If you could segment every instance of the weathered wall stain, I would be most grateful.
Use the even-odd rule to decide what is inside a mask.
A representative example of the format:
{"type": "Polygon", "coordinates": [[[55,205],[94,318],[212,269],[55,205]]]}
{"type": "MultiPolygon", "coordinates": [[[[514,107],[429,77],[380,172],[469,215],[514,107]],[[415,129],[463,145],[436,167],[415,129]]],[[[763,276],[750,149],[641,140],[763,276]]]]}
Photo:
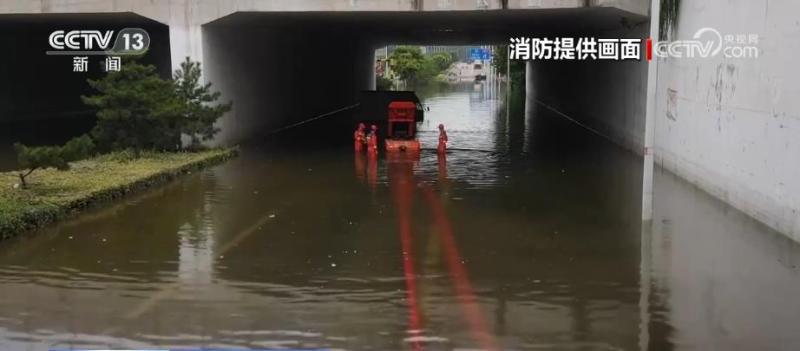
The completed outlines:
{"type": "Polygon", "coordinates": [[[659,40],[666,40],[674,33],[678,23],[678,17],[682,0],[661,0],[659,19],[659,40]]]}
{"type": "MultiPolygon", "coordinates": [[[[796,16],[800,2],[789,1],[681,0],[682,11],[661,34],[687,40],[700,28],[712,27],[724,34],[756,33],[762,39],[757,43],[759,55],[757,59],[720,56],[705,58],[659,60],[657,108],[665,123],[656,124],[654,155],[657,163],[758,220],[800,242],[800,191],[800,168],[796,162],[800,149],[797,133],[800,128],[800,71],[796,69],[796,58],[800,53],[800,19],[796,16]],[[670,104],[669,88],[679,91],[679,110],[670,104]]],[[[672,9],[667,8],[662,15],[667,16],[672,9]]],[[[661,0],[662,7],[669,1],[661,0]]]]}

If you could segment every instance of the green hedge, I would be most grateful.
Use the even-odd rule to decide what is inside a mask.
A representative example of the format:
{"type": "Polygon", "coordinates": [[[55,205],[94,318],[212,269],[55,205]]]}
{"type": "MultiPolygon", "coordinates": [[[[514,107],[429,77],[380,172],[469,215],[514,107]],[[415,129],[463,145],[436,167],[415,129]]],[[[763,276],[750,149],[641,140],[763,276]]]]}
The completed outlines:
{"type": "Polygon", "coordinates": [[[37,228],[73,214],[93,205],[122,197],[127,194],[165,183],[186,173],[220,163],[237,155],[239,150],[234,149],[218,149],[196,152],[158,153],[146,153],[137,159],[124,152],[109,154],[73,163],[70,170],[60,171],[53,169],[38,170],[29,177],[29,186],[27,190],[14,185],[19,183],[18,172],[0,172],[0,239],[8,238],[25,231],[37,228]]]}

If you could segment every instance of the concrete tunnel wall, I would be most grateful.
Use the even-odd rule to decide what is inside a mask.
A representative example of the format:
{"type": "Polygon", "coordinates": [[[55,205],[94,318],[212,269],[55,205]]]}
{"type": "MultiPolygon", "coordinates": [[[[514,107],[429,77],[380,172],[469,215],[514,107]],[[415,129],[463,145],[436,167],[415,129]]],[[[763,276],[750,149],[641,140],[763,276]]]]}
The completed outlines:
{"type": "Polygon", "coordinates": [[[211,25],[203,26],[204,68],[205,78],[223,93],[222,101],[234,100],[234,110],[222,119],[220,127],[222,131],[216,142],[223,144],[235,143],[254,138],[263,138],[272,130],[356,103],[359,90],[374,88],[374,47],[368,42],[362,41],[347,31],[305,30],[290,27],[242,26],[211,25]]]}
{"type": "Polygon", "coordinates": [[[655,159],[657,163],[729,204],[795,240],[800,242],[800,137],[800,72],[797,68],[797,59],[800,55],[800,26],[797,15],[800,11],[800,1],[741,1],[733,3],[725,0],[683,0],[672,40],[692,38],[700,28],[709,27],[717,29],[722,35],[758,34],[759,58],[726,58],[721,54],[707,58],[676,58],[658,59],[655,124],[655,159]]]}
{"type": "MultiPolygon", "coordinates": [[[[576,24],[605,27],[636,15],[608,7],[570,8],[579,4],[568,1],[543,3],[534,10],[496,11],[468,11],[471,7],[462,2],[465,11],[449,11],[447,6],[424,11],[378,12],[244,12],[231,8],[215,8],[200,4],[170,1],[142,7],[130,2],[111,8],[94,8],[97,3],[81,2],[79,8],[101,12],[90,14],[49,12],[69,11],[70,6],[46,7],[35,9],[4,7],[0,11],[21,12],[3,18],[22,18],[50,28],[107,27],[142,27],[151,32],[153,47],[144,61],[155,64],[166,77],[186,56],[203,63],[204,77],[223,93],[223,100],[234,100],[234,110],[223,118],[220,126],[223,130],[216,144],[239,143],[248,137],[258,137],[273,129],[354,103],[359,90],[374,88],[374,48],[390,43],[471,45],[506,42],[511,35],[541,35],[544,30],[560,31],[576,24]],[[129,12],[108,13],[130,7],[151,19],[129,12]],[[63,23],[62,18],[72,18],[71,22],[63,23]],[[231,16],[215,17],[232,11],[231,16]]],[[[85,79],[62,67],[61,71],[46,76],[58,77],[47,88],[52,88],[50,104],[29,104],[41,109],[46,107],[56,111],[69,111],[82,105],[79,94],[87,93],[85,79]],[[60,98],[69,99],[74,106],[56,102],[60,98]],[[78,90],[67,82],[79,79],[78,90]],[[64,91],[80,91],[76,95],[59,93],[64,91]]],[[[43,72],[57,67],[36,61],[39,51],[19,54],[4,69],[23,67],[10,73],[43,72]]],[[[17,98],[8,90],[9,101],[24,102],[37,96],[29,92],[24,98],[17,98]]],[[[29,24],[16,22],[11,25],[18,30],[30,30],[29,24]]],[[[4,116],[17,115],[14,111],[5,111],[4,116]]],[[[512,1],[507,4],[512,8],[521,5],[512,1]]],[[[492,2],[492,8],[499,9],[500,2],[492,2]]],[[[35,35],[31,41],[44,42],[35,35]]]]}
{"type": "MultiPolygon", "coordinates": [[[[277,128],[356,103],[359,90],[374,88],[374,49],[388,44],[427,45],[471,45],[504,44],[513,36],[553,36],[574,32],[579,18],[585,20],[579,28],[598,28],[618,30],[628,23],[640,23],[631,34],[640,39],[646,24],[646,18],[612,8],[565,8],[533,11],[466,11],[341,13],[333,12],[296,12],[280,13],[238,12],[202,26],[201,37],[201,46],[205,78],[223,93],[223,100],[234,100],[234,110],[223,118],[221,125],[223,132],[215,142],[222,144],[238,143],[250,137],[260,138],[277,128]]],[[[596,102],[592,96],[606,88],[595,89],[596,83],[587,81],[588,90],[575,93],[548,85],[546,91],[554,96],[565,94],[580,102],[596,102]]],[[[639,107],[644,105],[644,95],[633,93],[633,99],[642,99],[626,112],[626,123],[635,124],[639,107]]],[[[626,75],[628,90],[644,89],[646,74],[626,75]]],[[[609,64],[597,68],[608,78],[617,72],[625,73],[626,69],[609,64]]],[[[636,142],[642,138],[636,132],[643,133],[643,128],[630,127],[625,137],[636,142]]],[[[630,98],[624,94],[604,95],[609,99],[624,100],[630,98]]],[[[598,114],[593,117],[602,122],[607,116],[598,114]]],[[[564,66],[565,62],[553,62],[558,67],[564,66]]],[[[608,106],[625,105],[620,103],[607,103],[608,106]]],[[[607,125],[616,126],[616,120],[607,125]]]]}
{"type": "MultiPolygon", "coordinates": [[[[528,72],[528,100],[559,112],[604,136],[623,147],[637,154],[642,154],[644,142],[647,72],[647,60],[613,61],[609,60],[567,61],[549,61],[529,61],[526,68],[528,72]]],[[[640,22],[631,26],[580,35],[599,38],[645,38],[649,36],[649,22],[640,22]]]]}

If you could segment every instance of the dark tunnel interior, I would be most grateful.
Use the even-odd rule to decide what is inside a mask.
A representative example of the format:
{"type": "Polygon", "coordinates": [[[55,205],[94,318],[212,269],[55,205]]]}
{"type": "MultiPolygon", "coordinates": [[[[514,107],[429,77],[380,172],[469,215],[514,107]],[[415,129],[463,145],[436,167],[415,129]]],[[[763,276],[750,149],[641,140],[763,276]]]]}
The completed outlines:
{"type": "MultiPolygon", "coordinates": [[[[645,18],[612,8],[578,8],[507,12],[503,11],[475,12],[402,13],[371,12],[367,13],[236,13],[203,26],[205,76],[223,92],[223,97],[234,97],[235,110],[224,120],[221,142],[237,142],[251,137],[262,138],[265,132],[333,110],[356,103],[359,91],[374,88],[374,50],[389,44],[414,45],[506,45],[511,37],[606,36],[645,37],[648,23],[645,18]]],[[[585,62],[568,65],[564,62],[553,62],[540,76],[528,78],[538,80],[537,94],[560,107],[571,105],[575,95],[582,95],[584,105],[603,101],[593,100],[591,94],[609,90],[613,73],[625,74],[623,85],[643,83],[647,66],[635,63],[624,63],[622,68],[585,62]],[[570,74],[585,90],[553,85],[547,80],[550,72],[555,76],[570,74]],[[582,73],[568,73],[577,65],[588,70],[599,71],[602,81],[594,82],[582,73]],[[635,73],[627,73],[632,66],[635,73]]],[[[632,129],[626,133],[636,134],[643,130],[643,123],[635,125],[624,120],[632,129]]],[[[617,125],[617,121],[610,122],[595,118],[598,125],[617,125]]],[[[614,83],[611,89],[626,89],[614,83]]]]}
{"type": "MultiPolygon", "coordinates": [[[[510,37],[599,36],[645,37],[647,18],[612,8],[574,8],[549,10],[397,13],[381,12],[351,13],[327,12],[236,13],[204,25],[202,29],[202,60],[204,78],[222,93],[222,101],[233,101],[235,108],[220,121],[221,132],[214,143],[227,145],[268,138],[275,129],[357,103],[360,90],[374,89],[374,53],[377,48],[391,44],[428,45],[483,45],[506,44],[510,37]]],[[[0,42],[14,49],[12,54],[0,58],[0,74],[7,79],[0,89],[0,157],[6,170],[14,163],[10,145],[16,142],[39,144],[58,143],[90,130],[95,113],[83,105],[80,96],[93,93],[86,80],[103,75],[100,59],[92,60],[88,73],[71,72],[71,56],[46,56],[47,36],[54,29],[73,28],[120,29],[126,27],[142,27],[150,33],[152,46],[141,61],[155,65],[163,76],[168,77],[172,69],[170,59],[169,26],[131,13],[118,14],[8,15],[0,16],[0,42]]],[[[639,63],[548,62],[528,64],[528,70],[537,74],[527,76],[528,95],[554,108],[565,111],[612,136],[621,144],[634,151],[641,140],[643,122],[637,111],[644,106],[644,97],[627,94],[645,84],[646,66],[639,63]],[[611,97],[613,102],[598,96],[611,97]]]]}
{"type": "Polygon", "coordinates": [[[153,40],[148,53],[139,59],[142,63],[155,65],[160,75],[166,78],[171,76],[170,57],[169,28],[161,23],[130,13],[115,14],[0,15],[0,45],[8,49],[0,60],[0,77],[4,77],[0,89],[0,169],[6,170],[13,161],[11,145],[16,142],[35,145],[44,145],[62,143],[75,136],[88,132],[94,126],[94,112],[83,103],[81,96],[93,95],[94,91],[88,84],[87,79],[96,79],[104,75],[104,56],[89,56],[88,72],[73,72],[73,55],[47,55],[46,51],[51,50],[48,44],[48,37],[53,30],[89,29],[117,31],[127,27],[136,27],[146,29],[153,40]]]}

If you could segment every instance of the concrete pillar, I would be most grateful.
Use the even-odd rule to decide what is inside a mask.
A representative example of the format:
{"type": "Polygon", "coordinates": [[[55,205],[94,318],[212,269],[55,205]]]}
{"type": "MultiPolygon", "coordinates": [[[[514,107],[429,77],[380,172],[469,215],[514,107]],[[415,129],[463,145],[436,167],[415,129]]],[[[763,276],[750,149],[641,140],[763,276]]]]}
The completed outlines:
{"type": "Polygon", "coordinates": [[[202,30],[200,25],[176,25],[170,24],[169,30],[170,34],[170,50],[172,71],[177,70],[182,62],[188,57],[193,61],[202,62],[203,45],[202,44],[202,30]]]}
{"type": "MultiPolygon", "coordinates": [[[[657,98],[658,59],[654,58],[649,64],[648,68],[647,85],[647,95],[645,119],[645,126],[643,156],[644,161],[643,164],[642,217],[643,221],[649,221],[653,219],[653,188],[654,152],[653,148],[654,144],[655,120],[657,98]]],[[[651,10],[650,33],[650,38],[658,38],[659,30],[659,20],[657,16],[660,12],[660,0],[651,0],[651,10]]]]}
{"type": "Polygon", "coordinates": [[[525,68],[525,97],[526,95],[525,104],[525,114],[528,115],[536,108],[536,94],[534,80],[534,65],[533,61],[527,61],[525,68]]]}
{"type": "Polygon", "coordinates": [[[371,90],[376,89],[376,79],[375,66],[376,62],[375,57],[375,49],[374,45],[367,45],[365,51],[366,52],[362,52],[362,56],[366,58],[367,62],[361,67],[362,71],[362,77],[361,79],[362,89],[371,90]]]}
{"type": "Polygon", "coordinates": [[[173,72],[179,68],[181,63],[188,57],[193,61],[202,63],[203,51],[203,43],[201,21],[194,15],[200,15],[191,10],[195,9],[184,1],[171,1],[169,18],[168,22],[170,38],[170,50],[172,70],[173,72]]]}

